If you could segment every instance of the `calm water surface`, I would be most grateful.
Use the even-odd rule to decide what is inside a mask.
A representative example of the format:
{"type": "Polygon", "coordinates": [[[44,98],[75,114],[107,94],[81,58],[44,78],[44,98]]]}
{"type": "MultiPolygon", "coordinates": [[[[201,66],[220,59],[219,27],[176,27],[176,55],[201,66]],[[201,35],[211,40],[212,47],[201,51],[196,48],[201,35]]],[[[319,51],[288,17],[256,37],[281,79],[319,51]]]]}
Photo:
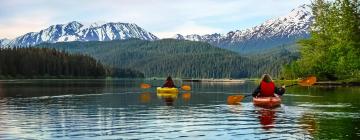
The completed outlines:
{"type": "MultiPolygon", "coordinates": [[[[188,83],[194,89],[190,92],[182,92],[175,96],[159,96],[155,93],[155,89],[140,89],[139,85],[143,80],[21,80],[17,81],[0,81],[0,139],[221,139],[349,139],[360,139],[360,87],[336,87],[331,88],[319,87],[296,87],[288,88],[287,93],[282,97],[283,103],[279,108],[267,109],[253,106],[251,98],[245,98],[240,105],[228,105],[226,101],[228,96],[239,94],[249,94],[257,85],[250,81],[244,84],[198,83],[188,83]]],[[[145,81],[158,86],[163,81],[145,81]]],[[[176,84],[182,84],[178,80],[176,84]]]]}

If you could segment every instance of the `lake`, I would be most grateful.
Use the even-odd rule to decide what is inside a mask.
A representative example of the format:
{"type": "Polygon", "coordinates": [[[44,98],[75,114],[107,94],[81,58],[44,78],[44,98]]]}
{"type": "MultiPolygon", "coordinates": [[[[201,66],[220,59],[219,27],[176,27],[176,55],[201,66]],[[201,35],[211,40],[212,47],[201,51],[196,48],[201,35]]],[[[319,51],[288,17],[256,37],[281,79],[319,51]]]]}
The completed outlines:
{"type": "MultiPolygon", "coordinates": [[[[280,107],[269,109],[253,106],[251,98],[246,98],[238,105],[228,105],[226,101],[229,95],[250,94],[257,85],[252,81],[247,81],[243,84],[217,83],[184,83],[192,85],[192,91],[188,92],[181,91],[177,96],[167,97],[158,96],[154,89],[140,89],[139,84],[144,82],[159,86],[164,81],[154,80],[16,80],[9,80],[0,82],[0,139],[356,139],[360,138],[360,87],[294,87],[288,88],[286,93],[282,98],[283,102],[280,107]]],[[[181,81],[174,82],[180,86],[181,81]]]]}

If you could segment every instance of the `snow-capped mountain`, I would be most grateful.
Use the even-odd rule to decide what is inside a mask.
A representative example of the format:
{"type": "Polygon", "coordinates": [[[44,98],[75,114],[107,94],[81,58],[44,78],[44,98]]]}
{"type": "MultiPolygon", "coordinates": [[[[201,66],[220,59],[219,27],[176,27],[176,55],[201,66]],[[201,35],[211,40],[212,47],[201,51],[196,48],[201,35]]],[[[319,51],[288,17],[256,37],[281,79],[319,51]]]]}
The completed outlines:
{"type": "Polygon", "coordinates": [[[180,40],[184,40],[199,41],[207,42],[213,44],[219,43],[219,42],[223,37],[222,35],[218,33],[213,33],[215,34],[209,34],[201,36],[196,34],[193,34],[184,36],[180,34],[177,34],[174,36],[172,38],[180,40]]]}
{"type": "Polygon", "coordinates": [[[258,50],[262,48],[269,48],[286,44],[290,44],[295,43],[298,39],[306,38],[310,36],[309,30],[310,26],[313,22],[313,16],[310,7],[307,5],[302,5],[292,10],[289,14],[278,18],[272,19],[266,21],[262,24],[245,30],[241,30],[231,31],[224,35],[216,34],[218,33],[199,36],[201,35],[194,35],[196,34],[183,36],[179,34],[172,38],[178,39],[182,39],[196,41],[201,41],[210,43],[217,46],[241,52],[245,51],[254,50],[258,50]]]}
{"type": "Polygon", "coordinates": [[[18,37],[10,41],[10,45],[25,46],[34,45],[45,42],[53,43],[57,42],[80,41],[99,41],[120,40],[132,38],[138,38],[144,40],[149,40],[151,41],[159,39],[156,36],[149,32],[148,32],[135,24],[127,23],[113,23],[113,22],[102,24],[95,23],[89,25],[85,25],[76,21],[73,21],[66,24],[61,24],[53,25],[49,27],[38,32],[31,32],[24,35],[18,37]]]}

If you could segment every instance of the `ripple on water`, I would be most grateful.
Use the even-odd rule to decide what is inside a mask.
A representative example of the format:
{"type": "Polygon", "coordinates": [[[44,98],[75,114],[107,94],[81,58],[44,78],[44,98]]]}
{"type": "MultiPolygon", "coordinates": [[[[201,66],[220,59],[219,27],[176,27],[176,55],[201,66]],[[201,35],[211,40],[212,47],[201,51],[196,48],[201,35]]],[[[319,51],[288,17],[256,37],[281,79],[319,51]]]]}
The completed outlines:
{"type": "Polygon", "coordinates": [[[164,106],[161,104],[149,104],[121,103],[117,100],[109,102],[109,98],[123,97],[124,95],[138,99],[138,93],[129,92],[122,94],[113,93],[103,94],[76,95],[51,96],[28,98],[12,98],[1,101],[0,125],[5,127],[0,128],[0,137],[20,139],[26,138],[33,139],[59,139],[63,138],[70,139],[114,139],[118,138],[131,139],[135,138],[140,139],[209,139],[255,139],[313,139],[312,133],[313,127],[305,122],[314,121],[311,115],[306,116],[306,112],[310,112],[318,116],[325,117],[346,117],[359,118],[359,113],[327,112],[315,108],[341,108],[350,107],[352,104],[335,104],[338,106],[324,106],[317,104],[312,104],[304,103],[297,106],[290,106],[282,105],[281,107],[273,109],[267,109],[256,107],[250,102],[244,102],[239,105],[227,105],[220,99],[208,102],[200,102],[193,105],[190,99],[190,105],[164,106]]]}
{"type": "Polygon", "coordinates": [[[300,104],[296,106],[303,107],[318,108],[342,108],[351,107],[351,104],[347,103],[344,103],[340,104],[342,103],[334,104],[317,104],[307,103],[303,103],[305,104],[300,104]]]}

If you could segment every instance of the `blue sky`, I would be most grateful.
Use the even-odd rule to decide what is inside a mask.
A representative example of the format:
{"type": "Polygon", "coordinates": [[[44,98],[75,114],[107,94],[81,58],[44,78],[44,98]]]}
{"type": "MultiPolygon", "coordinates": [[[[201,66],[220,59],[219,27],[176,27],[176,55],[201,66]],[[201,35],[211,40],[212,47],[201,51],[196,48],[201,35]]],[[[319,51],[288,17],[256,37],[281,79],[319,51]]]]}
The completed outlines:
{"type": "Polygon", "coordinates": [[[302,4],[310,4],[310,0],[100,0],[6,0],[0,0],[0,38],[12,38],[30,32],[34,32],[48,27],[54,24],[63,24],[72,21],[78,21],[87,24],[95,22],[123,22],[134,23],[162,38],[165,37],[170,37],[177,33],[186,34],[195,34],[220,33],[225,33],[232,30],[240,30],[257,25],[268,19],[287,14],[292,9],[302,4]]]}

